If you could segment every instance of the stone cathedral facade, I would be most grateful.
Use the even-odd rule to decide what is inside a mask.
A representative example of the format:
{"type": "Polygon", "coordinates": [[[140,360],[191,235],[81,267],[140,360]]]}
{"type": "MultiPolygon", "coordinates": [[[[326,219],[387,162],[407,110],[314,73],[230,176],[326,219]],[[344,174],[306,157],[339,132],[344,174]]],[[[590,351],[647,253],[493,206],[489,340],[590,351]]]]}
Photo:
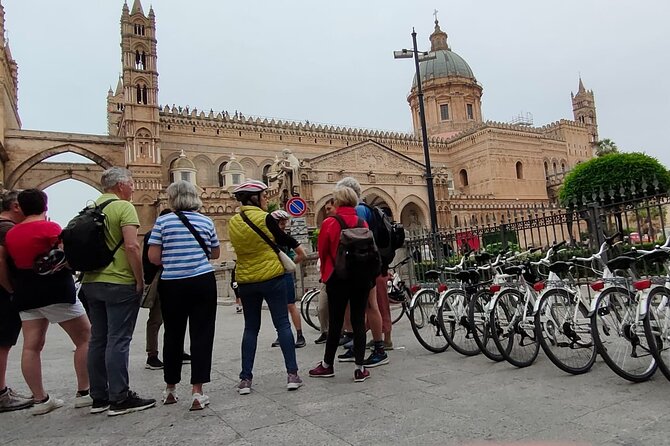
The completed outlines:
{"type": "MultiPolygon", "coordinates": [[[[164,190],[173,179],[185,179],[196,184],[202,192],[205,213],[213,219],[226,248],[228,220],[238,207],[229,191],[247,177],[269,181],[273,199],[281,204],[290,196],[298,194],[308,202],[307,226],[315,227],[323,218],[323,207],[337,181],[347,175],[359,179],[367,202],[382,206],[410,230],[428,226],[429,217],[415,78],[407,98],[415,133],[382,132],[290,121],[269,120],[223,110],[202,110],[176,105],[161,105],[159,90],[157,19],[152,7],[146,13],[140,0],[135,0],[131,6],[124,2],[121,12],[121,74],[115,89],[107,93],[108,135],[89,135],[22,130],[18,109],[18,70],[4,36],[4,11],[0,8],[0,156],[3,187],[45,187],[71,177],[98,188],[97,181],[101,170],[112,165],[125,165],[133,172],[136,183],[134,201],[142,222],[141,234],[148,230],[165,203],[164,190]],[[96,164],[44,163],[45,158],[69,151],[90,158],[96,164]]],[[[511,211],[551,204],[563,174],[576,164],[592,157],[598,136],[594,93],[585,88],[580,78],[577,92],[572,95],[573,117],[536,128],[530,122],[504,123],[483,120],[481,109],[482,87],[468,63],[449,47],[448,38],[436,19],[430,41],[435,59],[422,62],[420,66],[440,228],[452,228],[499,222],[511,211]]],[[[14,30],[14,38],[23,38],[21,30],[14,30]]]]}

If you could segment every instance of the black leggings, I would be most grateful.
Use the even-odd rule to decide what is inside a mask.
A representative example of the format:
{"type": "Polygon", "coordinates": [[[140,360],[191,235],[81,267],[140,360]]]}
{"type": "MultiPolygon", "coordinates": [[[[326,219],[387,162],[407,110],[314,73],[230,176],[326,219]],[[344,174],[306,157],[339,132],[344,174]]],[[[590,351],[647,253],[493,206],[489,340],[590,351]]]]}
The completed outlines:
{"type": "Polygon", "coordinates": [[[217,305],[217,294],[215,277],[213,272],[189,278],[173,280],[160,280],[158,289],[164,325],[164,377],[165,383],[171,385],[179,383],[181,379],[182,357],[184,350],[184,341],[187,322],[189,326],[191,363],[191,384],[200,384],[210,382],[210,377],[217,305]]]}
{"type": "Polygon", "coordinates": [[[326,288],[328,297],[329,325],[324,360],[328,365],[333,365],[338,346],[347,304],[350,303],[350,317],[354,335],[353,339],[355,360],[356,365],[363,365],[365,350],[366,333],[365,322],[365,313],[370,288],[369,283],[359,284],[341,280],[333,275],[326,283],[326,288]]]}

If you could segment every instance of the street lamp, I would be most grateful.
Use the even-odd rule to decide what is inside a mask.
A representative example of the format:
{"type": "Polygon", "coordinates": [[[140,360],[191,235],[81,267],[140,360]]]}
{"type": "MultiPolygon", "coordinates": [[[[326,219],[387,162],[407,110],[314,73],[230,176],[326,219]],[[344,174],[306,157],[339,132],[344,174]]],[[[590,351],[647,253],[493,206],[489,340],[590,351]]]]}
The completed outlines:
{"type": "Polygon", "coordinates": [[[419,64],[420,61],[435,59],[436,54],[428,52],[418,52],[417,47],[416,33],[413,27],[412,37],[413,41],[413,50],[403,49],[399,51],[394,51],[394,59],[414,58],[416,74],[419,106],[419,113],[426,172],[426,177],[430,215],[431,225],[431,231],[434,235],[438,230],[437,215],[432,171],[430,161],[425,115],[423,95],[419,64]]]}

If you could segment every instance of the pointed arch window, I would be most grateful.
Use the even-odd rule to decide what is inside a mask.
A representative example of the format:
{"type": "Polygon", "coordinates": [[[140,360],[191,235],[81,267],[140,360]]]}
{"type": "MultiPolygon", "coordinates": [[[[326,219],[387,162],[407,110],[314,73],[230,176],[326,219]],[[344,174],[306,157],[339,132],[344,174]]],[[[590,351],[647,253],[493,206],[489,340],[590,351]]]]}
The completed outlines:
{"type": "Polygon", "coordinates": [[[139,70],[145,70],[147,69],[146,62],[146,55],[145,51],[141,51],[141,53],[139,49],[135,51],[135,68],[139,70]]]}
{"type": "Polygon", "coordinates": [[[137,35],[144,36],[145,34],[145,26],[141,24],[134,24],[134,34],[137,35]]]}
{"type": "Polygon", "coordinates": [[[136,89],[136,100],[137,104],[142,104],[147,105],[148,103],[148,90],[145,84],[137,84],[136,89]]]}

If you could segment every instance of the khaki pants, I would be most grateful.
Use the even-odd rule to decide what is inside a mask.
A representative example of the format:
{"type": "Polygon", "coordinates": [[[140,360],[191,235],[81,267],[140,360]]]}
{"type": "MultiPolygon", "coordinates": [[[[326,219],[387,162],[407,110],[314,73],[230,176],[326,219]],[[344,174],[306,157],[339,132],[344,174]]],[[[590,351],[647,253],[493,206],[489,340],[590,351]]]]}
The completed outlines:
{"type": "Polygon", "coordinates": [[[322,283],[321,289],[319,295],[318,305],[319,309],[318,316],[322,334],[328,332],[329,321],[328,300],[328,296],[326,290],[326,285],[322,283]]]}
{"type": "Polygon", "coordinates": [[[160,328],[163,323],[163,320],[161,311],[160,296],[155,301],[154,306],[150,309],[146,329],[146,351],[149,356],[153,356],[158,355],[158,337],[160,328]]]}

